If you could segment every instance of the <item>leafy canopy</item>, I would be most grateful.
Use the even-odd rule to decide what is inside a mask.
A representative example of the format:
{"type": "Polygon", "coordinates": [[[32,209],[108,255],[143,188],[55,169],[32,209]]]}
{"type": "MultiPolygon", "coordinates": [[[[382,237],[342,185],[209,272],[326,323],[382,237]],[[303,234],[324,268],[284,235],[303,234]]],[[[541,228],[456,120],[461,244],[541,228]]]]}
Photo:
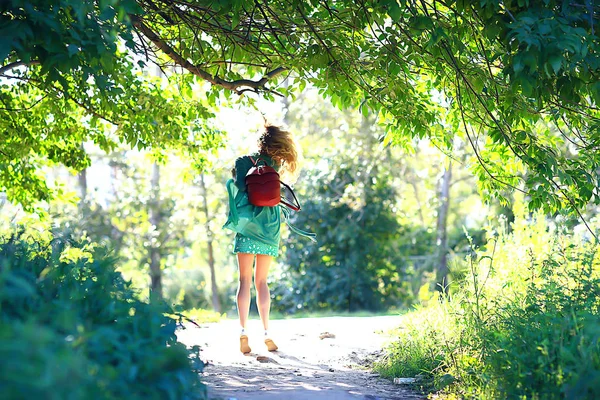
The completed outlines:
{"type": "MultiPolygon", "coordinates": [[[[599,202],[597,169],[600,165],[598,104],[600,100],[598,14],[600,8],[590,1],[517,0],[448,1],[364,0],[317,1],[281,0],[265,2],[244,0],[198,1],[64,1],[10,2],[2,10],[0,30],[8,33],[0,43],[1,75],[14,74],[11,64],[28,66],[3,89],[3,98],[16,98],[8,92],[19,80],[30,86],[41,80],[39,97],[26,96],[28,103],[11,105],[11,109],[45,106],[34,102],[57,91],[63,94],[52,97],[76,106],[70,95],[85,105],[111,104],[97,109],[77,108],[86,116],[113,111],[120,132],[127,99],[136,99],[135,90],[153,91],[131,83],[130,54],[183,72],[179,84],[188,87],[196,80],[212,84],[205,96],[214,105],[222,94],[257,92],[267,97],[297,93],[309,82],[340,107],[358,107],[364,114],[375,113],[387,130],[386,142],[406,144],[416,137],[431,137],[437,144],[451,147],[453,137],[460,134],[470,143],[475,155],[473,167],[486,194],[499,196],[507,184],[529,193],[531,208],[577,209],[591,202],[599,202]],[[15,26],[29,26],[31,35],[15,26]],[[127,52],[117,50],[121,43],[128,47],[127,52]]],[[[171,145],[163,130],[150,136],[151,126],[161,126],[154,113],[140,117],[139,126],[120,136],[132,143],[148,134],[147,145],[171,145]]],[[[156,104],[177,104],[178,98],[170,102],[157,89],[156,104]]],[[[19,130],[6,124],[4,114],[2,131],[12,135],[19,130]]],[[[31,156],[49,155],[31,146],[31,156]]],[[[177,131],[196,116],[182,119],[177,131]]],[[[74,135],[61,128],[63,139],[74,135]]],[[[84,125],[82,131],[91,132],[95,128],[84,125]]],[[[12,177],[1,177],[5,187],[12,177]]],[[[27,131],[29,122],[17,124],[27,131]]]]}
{"type": "Polygon", "coordinates": [[[143,11],[134,1],[117,2],[65,1],[14,2],[0,4],[0,32],[0,56],[4,61],[0,74],[0,189],[5,191],[9,199],[30,207],[34,200],[45,200],[57,194],[57,190],[49,187],[41,167],[48,164],[61,164],[78,171],[88,166],[90,161],[83,148],[83,142],[92,141],[107,153],[122,143],[137,149],[173,147],[194,155],[200,162],[203,151],[220,145],[220,135],[206,127],[206,120],[213,116],[207,103],[196,95],[189,84],[183,87],[176,82],[166,83],[142,70],[143,62],[134,63],[135,53],[123,46],[133,47],[133,34],[127,13],[143,11]]]}

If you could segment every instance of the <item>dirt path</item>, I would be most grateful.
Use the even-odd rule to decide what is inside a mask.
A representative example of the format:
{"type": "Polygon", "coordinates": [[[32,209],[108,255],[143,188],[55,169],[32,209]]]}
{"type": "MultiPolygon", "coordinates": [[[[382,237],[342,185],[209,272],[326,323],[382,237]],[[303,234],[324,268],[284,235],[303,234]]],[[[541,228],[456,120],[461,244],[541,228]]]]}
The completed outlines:
{"type": "Polygon", "coordinates": [[[229,320],[183,330],[178,333],[179,340],[188,345],[200,345],[202,358],[207,364],[202,379],[209,388],[209,399],[264,400],[282,399],[287,400],[343,400],[358,399],[381,400],[419,399],[423,397],[401,386],[392,384],[369,371],[366,367],[372,360],[380,355],[382,346],[391,338],[384,333],[399,325],[399,316],[379,317],[346,317],[312,318],[272,321],[270,331],[279,348],[278,352],[268,353],[262,339],[262,331],[259,321],[252,319],[248,331],[252,353],[246,356],[239,352],[239,330],[237,321],[229,320]],[[335,337],[320,338],[325,331],[335,337]]]}

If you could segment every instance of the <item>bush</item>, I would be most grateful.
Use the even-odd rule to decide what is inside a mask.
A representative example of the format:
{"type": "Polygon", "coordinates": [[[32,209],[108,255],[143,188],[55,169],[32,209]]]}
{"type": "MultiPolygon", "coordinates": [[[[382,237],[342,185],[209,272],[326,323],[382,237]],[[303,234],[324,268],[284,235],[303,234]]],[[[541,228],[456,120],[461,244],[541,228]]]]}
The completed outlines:
{"type": "Polygon", "coordinates": [[[314,243],[299,235],[291,234],[285,241],[286,265],[282,274],[273,280],[271,289],[274,311],[289,314],[305,310],[320,312],[327,311],[342,311],[353,312],[361,310],[381,311],[407,304],[411,297],[410,286],[401,279],[407,273],[402,268],[406,260],[398,249],[398,243],[402,236],[408,236],[408,228],[400,226],[391,200],[396,196],[388,174],[372,172],[373,176],[364,182],[355,175],[363,160],[353,157],[338,161],[342,164],[334,172],[312,171],[315,175],[306,181],[314,182],[308,189],[310,193],[303,205],[303,211],[293,216],[293,225],[315,232],[319,241],[314,243]]]}
{"type": "Polygon", "coordinates": [[[205,398],[205,391],[198,378],[202,364],[198,357],[198,348],[192,356],[184,345],[177,342],[175,334],[176,321],[165,316],[170,310],[164,305],[143,303],[137,299],[131,287],[114,268],[115,260],[101,248],[67,239],[42,240],[38,238],[32,239],[22,233],[3,239],[0,245],[0,383],[3,398],[86,399],[182,399],[205,398]]]}
{"type": "Polygon", "coordinates": [[[411,376],[422,374],[429,378],[425,383],[439,390],[448,384],[445,393],[455,393],[462,397],[544,399],[600,399],[600,271],[598,267],[598,247],[573,238],[550,233],[542,217],[528,223],[518,219],[511,235],[501,234],[476,259],[469,260],[470,270],[451,299],[444,298],[409,315],[396,343],[389,348],[387,356],[377,367],[380,373],[389,376],[411,376]]]}

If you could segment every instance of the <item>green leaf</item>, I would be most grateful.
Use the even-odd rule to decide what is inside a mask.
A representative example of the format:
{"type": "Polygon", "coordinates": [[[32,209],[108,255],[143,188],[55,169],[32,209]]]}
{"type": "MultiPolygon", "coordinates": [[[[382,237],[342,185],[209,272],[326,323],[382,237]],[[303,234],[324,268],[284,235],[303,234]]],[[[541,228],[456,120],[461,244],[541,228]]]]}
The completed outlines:
{"type": "Polygon", "coordinates": [[[482,79],[480,77],[476,76],[471,79],[471,81],[472,85],[477,92],[480,93],[482,92],[484,87],[484,83],[482,79]]]}
{"type": "Polygon", "coordinates": [[[402,11],[399,5],[396,1],[392,1],[388,3],[388,14],[392,20],[392,21],[397,22],[401,19],[402,13],[402,11]]]}
{"type": "Polygon", "coordinates": [[[239,25],[240,18],[240,14],[236,12],[233,12],[231,16],[231,28],[234,29],[239,25]]]}
{"type": "Polygon", "coordinates": [[[562,65],[563,59],[563,57],[559,55],[553,55],[549,57],[549,62],[553,69],[555,73],[558,73],[560,70],[562,65]]]}
{"type": "Polygon", "coordinates": [[[78,46],[73,44],[69,44],[67,47],[68,53],[70,57],[79,52],[79,48],[78,46]]]}
{"type": "Polygon", "coordinates": [[[536,71],[537,69],[537,56],[536,58],[537,51],[529,51],[524,55],[523,60],[523,64],[529,68],[529,72],[532,73],[536,71]]]}
{"type": "Polygon", "coordinates": [[[523,59],[522,55],[519,54],[513,58],[513,64],[512,62],[513,69],[515,73],[519,73],[523,70],[524,66],[523,59]]]}

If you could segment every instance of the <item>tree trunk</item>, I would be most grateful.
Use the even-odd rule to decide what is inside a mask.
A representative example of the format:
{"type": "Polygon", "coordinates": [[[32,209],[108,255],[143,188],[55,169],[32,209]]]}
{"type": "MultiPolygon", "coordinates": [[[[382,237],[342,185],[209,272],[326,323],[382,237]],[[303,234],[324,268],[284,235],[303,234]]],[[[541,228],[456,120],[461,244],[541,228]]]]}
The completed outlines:
{"type": "Polygon", "coordinates": [[[151,184],[151,200],[149,206],[149,221],[152,226],[151,229],[152,240],[150,240],[149,254],[150,262],[151,294],[151,299],[162,299],[162,279],[160,250],[158,247],[161,243],[153,236],[158,234],[161,216],[160,215],[160,185],[160,168],[158,164],[154,163],[151,184]]]}
{"type": "Polygon", "coordinates": [[[87,181],[87,169],[82,169],[84,170],[79,171],[77,175],[79,190],[80,197],[80,201],[83,202],[86,200],[88,188],[87,181]]]}
{"type": "MultiPolygon", "coordinates": [[[[87,168],[78,172],[77,176],[79,189],[80,201],[79,203],[80,207],[85,203],[87,196],[88,189],[87,178],[87,168]]],[[[83,143],[81,146],[82,150],[83,148],[83,143]]]]}
{"type": "Polygon", "coordinates": [[[415,181],[415,177],[412,173],[410,179],[409,177],[409,182],[413,189],[417,204],[418,209],[418,213],[420,222],[423,227],[425,226],[425,221],[423,213],[423,209],[420,197],[420,195],[417,182],[415,181]]]}
{"type": "Polygon", "coordinates": [[[209,264],[211,280],[212,302],[214,311],[221,313],[221,306],[218,292],[218,288],[216,279],[215,264],[213,249],[213,239],[214,235],[211,228],[210,223],[212,219],[208,206],[207,196],[208,195],[204,179],[204,175],[203,172],[200,176],[200,185],[202,190],[203,204],[203,211],[205,215],[205,228],[207,235],[208,265],[209,264]]]}
{"type": "Polygon", "coordinates": [[[437,266],[436,277],[437,289],[444,293],[448,293],[448,277],[449,271],[447,263],[448,248],[447,247],[447,220],[450,201],[450,191],[452,176],[452,160],[449,160],[447,166],[444,170],[440,187],[440,204],[438,209],[436,233],[436,239],[438,251],[437,258],[437,266]]]}

